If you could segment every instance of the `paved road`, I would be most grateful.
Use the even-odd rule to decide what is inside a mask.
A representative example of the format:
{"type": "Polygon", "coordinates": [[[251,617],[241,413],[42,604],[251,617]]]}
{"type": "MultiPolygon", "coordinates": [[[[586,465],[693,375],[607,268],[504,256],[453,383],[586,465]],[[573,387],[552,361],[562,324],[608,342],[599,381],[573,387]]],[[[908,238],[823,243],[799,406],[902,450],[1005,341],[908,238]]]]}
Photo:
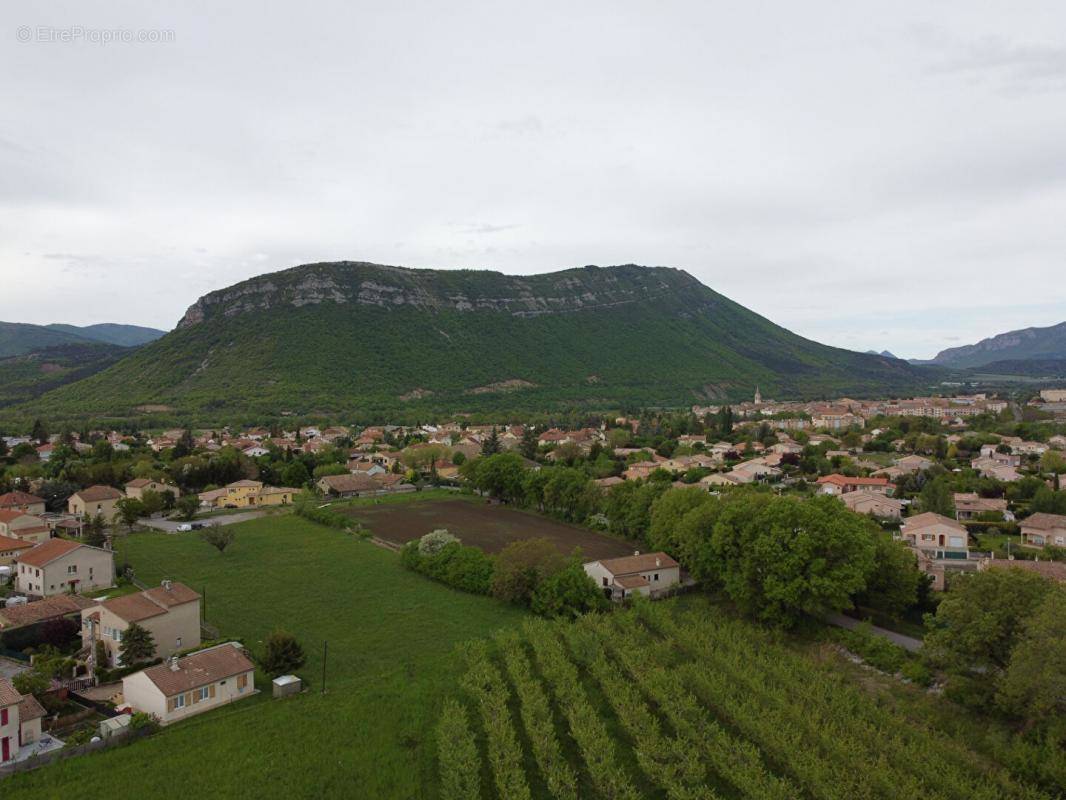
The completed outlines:
{"type": "Polygon", "coordinates": [[[20,673],[26,671],[30,668],[29,664],[17,660],[4,657],[0,657],[0,677],[6,678],[10,680],[20,673]]]}
{"type": "MultiPolygon", "coordinates": [[[[885,638],[913,653],[919,651],[922,646],[922,640],[875,626],[868,628],[872,634],[885,638]]],[[[859,626],[863,622],[842,614],[830,614],[825,618],[828,623],[851,630],[859,626]]]]}
{"type": "MultiPolygon", "coordinates": [[[[222,526],[234,524],[259,518],[266,515],[267,511],[259,510],[194,519],[193,522],[212,524],[217,523],[222,526]]],[[[141,519],[139,524],[169,533],[178,533],[178,526],[185,523],[183,521],[164,519],[141,519]]]]}

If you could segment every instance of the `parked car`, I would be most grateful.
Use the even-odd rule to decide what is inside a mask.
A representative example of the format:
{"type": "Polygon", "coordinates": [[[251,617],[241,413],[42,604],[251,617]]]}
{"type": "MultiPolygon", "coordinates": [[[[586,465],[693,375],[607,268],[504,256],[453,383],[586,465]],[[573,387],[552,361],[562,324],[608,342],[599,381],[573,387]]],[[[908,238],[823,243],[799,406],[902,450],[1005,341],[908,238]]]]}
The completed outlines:
{"type": "Polygon", "coordinates": [[[181,523],[177,526],[176,530],[181,532],[190,531],[194,529],[192,523],[181,523]]]}

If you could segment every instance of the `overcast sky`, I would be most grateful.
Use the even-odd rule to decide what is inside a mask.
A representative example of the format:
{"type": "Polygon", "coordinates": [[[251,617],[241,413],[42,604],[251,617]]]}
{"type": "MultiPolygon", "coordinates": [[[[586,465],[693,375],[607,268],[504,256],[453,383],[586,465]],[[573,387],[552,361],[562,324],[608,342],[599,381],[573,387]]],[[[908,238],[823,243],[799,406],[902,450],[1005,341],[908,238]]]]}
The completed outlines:
{"type": "Polygon", "coordinates": [[[311,261],[350,259],[410,266],[535,273],[588,264],[640,263],[684,268],[709,286],[798,333],[834,345],[920,357],[1014,328],[1066,320],[1066,2],[1044,2],[589,2],[366,2],[248,3],[55,2],[4,2],[0,22],[0,320],[40,323],[118,321],[170,328],[199,295],[260,273],[311,261]],[[104,29],[172,42],[91,42],[104,29]]]}

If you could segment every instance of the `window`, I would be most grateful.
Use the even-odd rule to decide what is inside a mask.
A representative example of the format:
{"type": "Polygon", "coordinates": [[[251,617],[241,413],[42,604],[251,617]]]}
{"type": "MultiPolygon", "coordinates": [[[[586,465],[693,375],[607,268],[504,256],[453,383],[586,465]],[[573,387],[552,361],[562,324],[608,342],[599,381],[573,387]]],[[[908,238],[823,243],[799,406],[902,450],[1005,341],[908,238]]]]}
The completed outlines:
{"type": "Polygon", "coordinates": [[[185,708],[185,694],[180,694],[173,698],[173,700],[175,709],[185,708]]]}
{"type": "Polygon", "coordinates": [[[177,637],[175,641],[175,649],[180,649],[182,645],[182,639],[181,637],[177,637]]]}
{"type": "Polygon", "coordinates": [[[0,709],[0,725],[8,725],[9,710],[8,708],[0,709]]]}
{"type": "Polygon", "coordinates": [[[609,585],[608,578],[603,576],[602,581],[602,585],[606,587],[607,586],[609,585]]]}
{"type": "Polygon", "coordinates": [[[77,572],[77,565],[75,564],[71,564],[73,565],[68,565],[67,570],[67,574],[76,574],[77,572]]]}
{"type": "Polygon", "coordinates": [[[243,692],[246,687],[248,682],[248,678],[247,674],[242,674],[237,676],[237,686],[238,692],[243,692]]]}
{"type": "Polygon", "coordinates": [[[198,689],[197,693],[196,702],[200,702],[209,699],[210,693],[210,689],[207,685],[198,689]]]}
{"type": "Polygon", "coordinates": [[[653,581],[658,582],[659,580],[659,573],[654,573],[653,576],[653,581]]]}

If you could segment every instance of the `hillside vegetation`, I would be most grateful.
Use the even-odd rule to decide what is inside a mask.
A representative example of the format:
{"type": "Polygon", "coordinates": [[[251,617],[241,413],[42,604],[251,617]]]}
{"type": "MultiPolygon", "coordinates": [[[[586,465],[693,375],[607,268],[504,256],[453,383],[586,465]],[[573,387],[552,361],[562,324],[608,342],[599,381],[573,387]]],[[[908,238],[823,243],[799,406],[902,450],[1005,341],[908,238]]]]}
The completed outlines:
{"type": "Polygon", "coordinates": [[[98,415],[128,413],[142,405],[163,405],[194,414],[276,413],[438,411],[551,408],[570,403],[603,408],[624,405],[677,405],[750,396],[757,383],[768,396],[817,396],[841,393],[903,392],[928,385],[929,372],[897,360],[828,347],[799,337],[720,295],[680,270],[632,266],[583,268],[522,278],[493,272],[414,270],[346,262],[308,265],[253,279],[198,299],[175,330],[99,374],[43,397],[41,413],[98,415]]]}

